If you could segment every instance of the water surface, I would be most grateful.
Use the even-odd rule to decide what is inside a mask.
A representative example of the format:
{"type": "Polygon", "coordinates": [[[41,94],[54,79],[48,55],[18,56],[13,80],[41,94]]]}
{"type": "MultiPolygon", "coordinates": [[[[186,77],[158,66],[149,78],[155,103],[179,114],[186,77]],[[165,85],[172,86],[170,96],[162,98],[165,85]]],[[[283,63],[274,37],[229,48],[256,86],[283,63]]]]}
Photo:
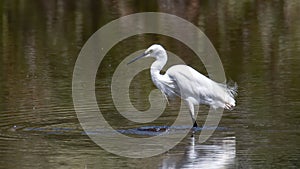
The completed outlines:
{"type": "MultiPolygon", "coordinates": [[[[256,1],[252,0],[232,1],[126,1],[51,1],[39,0],[32,3],[15,0],[1,0],[0,56],[0,168],[201,168],[298,168],[300,155],[299,139],[300,85],[300,22],[299,15],[300,5],[299,1],[256,1]],[[149,11],[171,13],[186,19],[196,25],[209,37],[219,54],[227,76],[239,85],[237,107],[232,111],[225,111],[219,126],[220,127],[205,144],[199,144],[189,135],[170,151],[154,157],[142,159],[134,159],[122,157],[107,152],[92,142],[80,126],[73,107],[71,86],[74,64],[81,48],[91,35],[108,22],[128,14],[149,11]]],[[[185,63],[206,74],[204,66],[186,46],[172,38],[153,34],[132,36],[119,43],[109,52],[101,64],[97,74],[96,91],[99,106],[112,126],[121,130],[135,129],[146,125],[130,122],[119,115],[113,104],[110,92],[111,79],[115,69],[122,60],[131,53],[149,46],[154,43],[159,43],[182,58],[185,63]]],[[[143,71],[135,79],[131,86],[132,101],[138,110],[145,110],[149,107],[148,94],[154,88],[148,71],[143,71]]],[[[161,118],[145,126],[170,126],[177,116],[179,100],[175,99],[170,104],[161,118]]],[[[208,107],[202,106],[198,118],[199,123],[203,125],[208,107]]]]}

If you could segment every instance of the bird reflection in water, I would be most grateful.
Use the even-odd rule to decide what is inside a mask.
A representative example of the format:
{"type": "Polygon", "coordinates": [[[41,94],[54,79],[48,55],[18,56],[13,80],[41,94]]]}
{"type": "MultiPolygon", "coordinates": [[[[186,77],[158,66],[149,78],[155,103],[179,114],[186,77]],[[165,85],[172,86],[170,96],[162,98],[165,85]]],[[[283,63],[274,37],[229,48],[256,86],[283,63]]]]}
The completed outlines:
{"type": "Polygon", "coordinates": [[[195,139],[196,138],[192,137],[188,139],[188,144],[189,145],[185,146],[185,150],[183,154],[181,152],[180,154],[174,153],[174,154],[170,152],[168,155],[169,157],[163,159],[161,169],[178,168],[190,169],[201,168],[208,169],[231,168],[233,167],[235,158],[236,150],[236,144],[235,137],[212,138],[212,140],[205,144],[195,144],[195,139]]]}

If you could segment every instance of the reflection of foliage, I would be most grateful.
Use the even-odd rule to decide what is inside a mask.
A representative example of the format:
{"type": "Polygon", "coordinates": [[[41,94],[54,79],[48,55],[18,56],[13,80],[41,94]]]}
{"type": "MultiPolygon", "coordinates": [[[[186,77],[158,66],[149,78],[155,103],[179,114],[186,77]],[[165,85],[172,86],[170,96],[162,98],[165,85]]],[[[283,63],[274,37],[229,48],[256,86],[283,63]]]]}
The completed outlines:
{"type": "MultiPolygon", "coordinates": [[[[1,10],[1,49],[2,55],[1,64],[1,94],[10,94],[15,97],[25,88],[47,94],[48,90],[59,90],[64,87],[70,88],[70,84],[56,83],[66,78],[71,79],[73,65],[80,48],[90,35],[100,27],[112,19],[135,12],[144,11],[156,11],[172,13],[187,19],[204,30],[220,53],[225,65],[236,65],[227,71],[233,79],[243,78],[245,73],[255,76],[260,76],[261,80],[257,85],[263,85],[263,81],[271,79],[270,84],[277,91],[283,84],[281,77],[296,69],[295,59],[298,59],[300,40],[300,25],[298,17],[300,6],[300,1],[280,1],[276,3],[269,1],[251,1],[247,0],[237,1],[156,1],[86,1],[82,3],[78,1],[35,1],[35,3],[27,3],[23,1],[7,1],[0,2],[1,10]],[[5,87],[14,85],[11,91],[2,91],[5,87]],[[15,85],[16,81],[22,82],[26,81],[27,85],[15,85]],[[65,85],[59,87],[56,85],[65,85]]],[[[283,79],[291,89],[300,82],[296,79],[291,77],[288,79],[283,79]]]]}
{"type": "MultiPolygon", "coordinates": [[[[77,1],[35,1],[35,3],[27,3],[23,1],[0,1],[1,11],[1,55],[0,94],[9,99],[0,102],[0,108],[13,107],[15,103],[28,102],[24,106],[32,107],[49,103],[43,99],[54,97],[60,100],[66,100],[71,105],[70,90],[73,65],[80,48],[90,35],[107,22],[123,15],[141,11],[155,11],[172,13],[187,19],[202,29],[215,45],[223,61],[226,70],[233,79],[239,81],[245,77],[256,80],[250,83],[244,84],[246,88],[251,88],[252,83],[256,84],[252,91],[257,94],[265,94],[262,92],[281,92],[283,98],[296,93],[280,89],[285,86],[291,89],[296,88],[299,84],[299,80],[290,72],[296,72],[297,64],[296,60],[299,58],[300,30],[298,15],[300,7],[300,1],[280,1],[276,3],[269,1],[251,1],[247,0],[235,1],[200,1],[196,0],[186,1],[95,1],[89,0],[84,3],[77,1]],[[270,87],[266,90],[256,91],[265,85],[266,81],[270,87]],[[4,106],[5,101],[9,104],[4,106]]],[[[113,61],[123,57],[121,52],[112,52],[115,56],[107,61],[113,61]]],[[[168,45],[176,48],[181,44],[164,38],[168,45]]],[[[187,59],[187,63],[196,68],[199,64],[187,59]]],[[[112,72],[111,70],[103,73],[109,77],[112,72]]],[[[181,51],[183,57],[187,52],[181,51]]],[[[281,101],[272,99],[276,103],[281,101]]]]}

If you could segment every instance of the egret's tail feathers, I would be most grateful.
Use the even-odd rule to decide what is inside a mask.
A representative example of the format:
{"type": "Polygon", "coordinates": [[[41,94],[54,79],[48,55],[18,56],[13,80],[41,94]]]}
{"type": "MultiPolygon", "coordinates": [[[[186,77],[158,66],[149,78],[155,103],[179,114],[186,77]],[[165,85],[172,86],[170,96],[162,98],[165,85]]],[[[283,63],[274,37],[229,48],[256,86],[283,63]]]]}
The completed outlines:
{"type": "Polygon", "coordinates": [[[225,109],[232,110],[235,105],[236,104],[233,104],[225,103],[225,109]]]}
{"type": "Polygon", "coordinates": [[[234,109],[232,108],[235,107],[235,99],[234,99],[237,94],[237,90],[238,86],[237,83],[233,83],[231,82],[225,85],[223,85],[223,86],[225,90],[228,95],[226,96],[225,101],[224,108],[230,110],[234,109]]]}
{"type": "Polygon", "coordinates": [[[230,96],[234,98],[237,94],[237,92],[238,86],[236,82],[231,82],[227,83],[226,87],[227,85],[227,91],[230,95],[230,96]]]}

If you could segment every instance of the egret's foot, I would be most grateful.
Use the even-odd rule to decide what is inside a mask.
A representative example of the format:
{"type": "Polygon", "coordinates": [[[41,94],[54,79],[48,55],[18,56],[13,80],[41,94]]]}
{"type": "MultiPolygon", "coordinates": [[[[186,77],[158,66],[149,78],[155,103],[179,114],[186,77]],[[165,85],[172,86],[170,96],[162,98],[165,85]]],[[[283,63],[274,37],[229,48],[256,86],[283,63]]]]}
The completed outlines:
{"type": "Polygon", "coordinates": [[[193,129],[192,132],[191,137],[195,137],[194,136],[195,131],[193,129]]]}
{"type": "Polygon", "coordinates": [[[197,122],[195,121],[193,125],[193,128],[197,128],[198,126],[197,122]]]}
{"type": "Polygon", "coordinates": [[[194,133],[196,132],[196,129],[198,126],[197,122],[195,121],[192,128],[191,129],[192,134],[191,137],[194,137],[194,133]]]}

